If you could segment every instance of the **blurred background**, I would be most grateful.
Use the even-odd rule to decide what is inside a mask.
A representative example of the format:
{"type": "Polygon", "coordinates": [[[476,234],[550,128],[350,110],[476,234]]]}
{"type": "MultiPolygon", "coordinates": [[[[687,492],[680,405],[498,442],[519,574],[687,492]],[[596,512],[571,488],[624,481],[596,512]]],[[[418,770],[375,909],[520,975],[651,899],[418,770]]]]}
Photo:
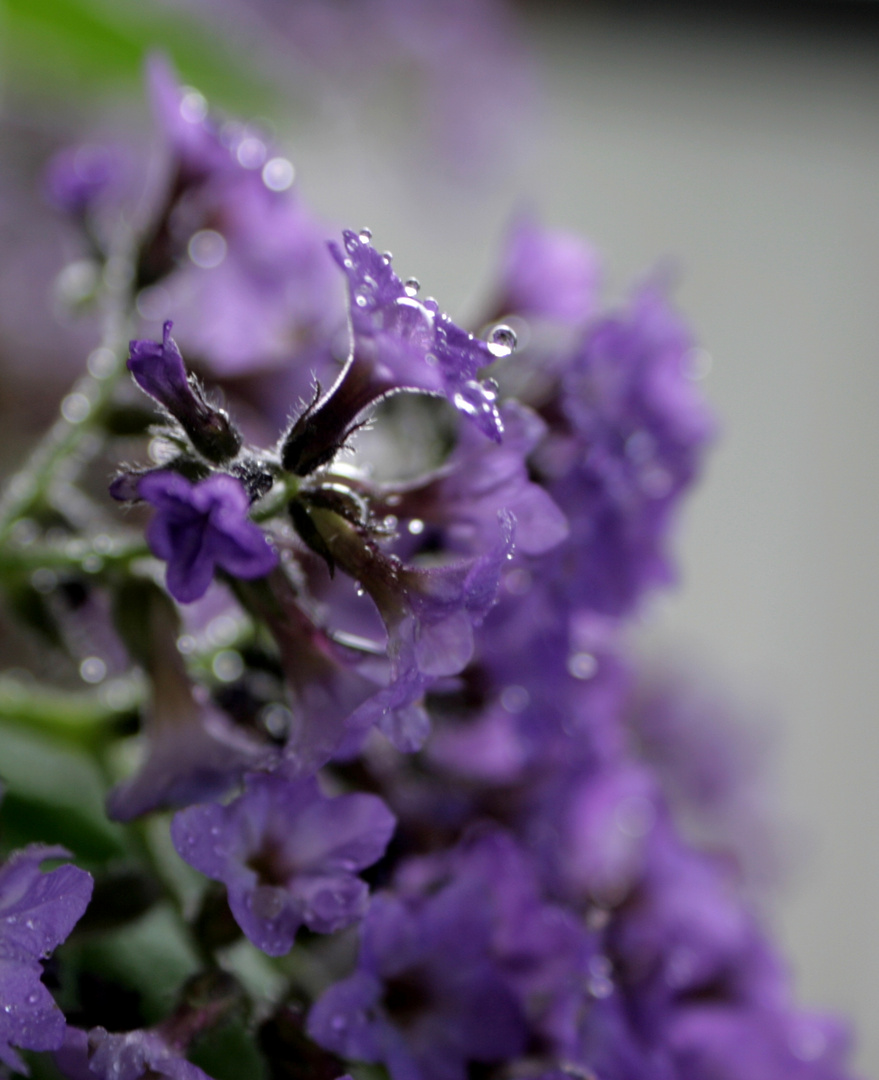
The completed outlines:
{"type": "Polygon", "coordinates": [[[876,932],[879,732],[879,566],[879,4],[835,2],[736,4],[612,3],[347,3],[307,0],[0,0],[0,468],[7,473],[50,418],[97,337],[95,319],[76,309],[90,287],[73,232],[43,201],[40,176],[51,153],[83,137],[132,147],[132,171],[152,136],[141,87],[142,57],[157,46],[171,56],[184,78],[220,106],[270,129],[292,162],[304,199],[331,224],[371,228],[379,249],[391,248],[400,276],[415,274],[446,308],[464,319],[487,293],[506,226],[516,211],[530,206],[544,223],[587,235],[604,254],[609,299],[660,261],[672,260],[680,275],[677,296],[704,350],[701,367],[723,432],[680,533],[680,589],[655,604],[641,629],[641,649],[654,665],[685,662],[729,689],[743,711],[771,729],[783,857],[780,890],[771,916],[794,967],[802,1001],[848,1014],[857,1024],[862,1072],[879,1076],[879,936],[876,932]]]}

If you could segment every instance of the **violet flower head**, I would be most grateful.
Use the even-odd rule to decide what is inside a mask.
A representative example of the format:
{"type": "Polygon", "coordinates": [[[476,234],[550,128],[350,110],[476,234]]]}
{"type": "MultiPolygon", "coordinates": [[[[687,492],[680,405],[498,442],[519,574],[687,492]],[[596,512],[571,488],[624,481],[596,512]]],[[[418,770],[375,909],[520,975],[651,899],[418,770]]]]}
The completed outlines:
{"type": "Polygon", "coordinates": [[[297,931],[303,925],[318,933],[331,933],[356,921],[365,912],[369,889],[356,873],[381,858],[395,828],[395,818],[378,797],[361,793],[328,798],[322,795],[316,779],[292,780],[278,774],[248,776],[244,793],[227,806],[212,804],[192,807],[177,814],[172,824],[172,838],[179,855],[196,869],[227,885],[229,905],[244,934],[260,949],[272,956],[282,955],[292,948],[297,931]]]}
{"type": "Polygon", "coordinates": [[[234,477],[224,474],[215,474],[193,484],[179,474],[171,472],[154,472],[143,477],[138,484],[139,495],[157,509],[147,529],[147,538],[153,555],[167,563],[166,581],[169,592],[181,603],[190,603],[205,594],[218,568],[235,577],[249,580],[267,575],[277,564],[278,556],[265,534],[248,517],[249,500],[242,484],[234,477]]]}
{"type": "Polygon", "coordinates": [[[235,457],[241,446],[241,438],[224,411],[209,405],[198,386],[187,374],[179,348],[170,334],[173,323],[169,320],[164,323],[162,341],[142,340],[131,341],[128,367],[137,384],[180,423],[196,449],[209,461],[221,463],[235,457]]]}
{"type": "Polygon", "coordinates": [[[13,853],[0,870],[0,1050],[0,1060],[12,1069],[27,1074],[27,1068],[13,1047],[35,1050],[47,1050],[59,1047],[64,1036],[65,1019],[41,980],[41,960],[65,940],[85,910],[91,897],[93,883],[90,874],[72,865],[61,866],[45,874],[41,872],[41,864],[48,859],[68,858],[70,853],[63,848],[34,845],[13,853]]]}
{"type": "Polygon", "coordinates": [[[571,576],[576,604],[612,616],[630,612],[648,588],[669,581],[674,574],[665,548],[679,501],[698,474],[701,458],[713,432],[713,424],[702,399],[691,382],[688,362],[693,343],[688,330],[669,304],[658,284],[651,283],[637,291],[627,310],[594,323],[564,370],[559,406],[565,417],[548,443],[536,452],[537,466],[545,474],[548,490],[571,521],[571,543],[559,551],[571,576]]]}
{"type": "Polygon", "coordinates": [[[102,1027],[97,1027],[88,1032],[69,1027],[64,1035],[64,1042],[54,1055],[55,1063],[67,1080],[154,1080],[161,1077],[170,1080],[210,1080],[206,1073],[179,1054],[156,1031],[138,1030],[121,1033],[109,1033],[102,1027]]]}
{"type": "Polygon", "coordinates": [[[593,312],[601,276],[601,265],[597,253],[578,236],[562,231],[542,228],[529,216],[521,216],[514,224],[509,234],[501,268],[501,279],[497,309],[500,315],[510,314],[556,320],[574,325],[584,323],[593,312]]]}

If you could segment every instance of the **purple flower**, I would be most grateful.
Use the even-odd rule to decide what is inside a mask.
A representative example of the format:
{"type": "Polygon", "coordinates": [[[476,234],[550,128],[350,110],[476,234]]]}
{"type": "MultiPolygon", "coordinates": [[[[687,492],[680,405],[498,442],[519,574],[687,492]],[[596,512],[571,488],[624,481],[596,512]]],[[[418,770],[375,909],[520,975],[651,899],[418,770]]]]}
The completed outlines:
{"type": "Polygon", "coordinates": [[[154,556],[167,562],[166,582],[169,591],[179,602],[188,603],[198,599],[208,590],[217,568],[235,577],[248,580],[264,576],[276,566],[278,557],[265,534],[248,517],[249,500],[243,486],[237,479],[225,474],[215,474],[195,484],[174,472],[156,472],[144,476],[137,485],[140,496],[155,507],[157,511],[147,528],[147,539],[154,556]]]}
{"type": "Polygon", "coordinates": [[[703,452],[712,432],[712,422],[690,378],[687,366],[692,345],[688,330],[671,308],[657,284],[648,284],[636,293],[627,311],[595,322],[562,372],[561,393],[551,407],[551,435],[535,453],[534,462],[551,495],[568,517],[571,527],[570,542],[557,550],[557,573],[564,576],[574,604],[610,615],[627,614],[648,588],[668,581],[673,574],[665,546],[680,498],[696,477],[703,452]]]}
{"type": "Polygon", "coordinates": [[[354,975],[330,988],[311,1010],[308,1032],[320,1045],[347,1057],[386,1064],[393,1080],[465,1080],[468,1062],[492,1063],[519,1054],[525,1047],[526,1027],[518,1001],[491,957],[489,913],[474,889],[450,885],[421,902],[408,902],[388,896],[376,896],[363,923],[360,966],[354,975]]]}
{"type": "Polygon", "coordinates": [[[469,425],[462,428],[459,442],[446,464],[434,475],[403,488],[391,486],[382,491],[374,506],[374,513],[391,515],[416,524],[407,531],[417,537],[427,529],[430,539],[441,528],[444,548],[469,554],[485,552],[496,543],[498,512],[510,511],[516,520],[516,549],[527,554],[541,554],[562,542],[568,534],[567,520],[545,490],[529,480],[525,459],[545,434],[546,426],[534,412],[514,401],[509,401],[500,409],[505,434],[502,444],[491,443],[478,436],[469,425]]]}
{"type": "Polygon", "coordinates": [[[108,147],[97,145],[82,145],[61,150],[50,161],[46,171],[45,184],[47,197],[54,206],[72,215],[80,215],[86,212],[119,182],[123,167],[120,153],[108,147]]]}
{"type": "Polygon", "coordinates": [[[202,1070],[188,1061],[173,1049],[158,1032],[142,1030],[110,1034],[102,1027],[97,1027],[88,1032],[69,1027],[64,1035],[64,1043],[54,1056],[56,1065],[68,1080],[153,1080],[158,1077],[174,1080],[211,1080],[202,1070]]]}
{"type": "Polygon", "coordinates": [[[592,314],[601,274],[600,261],[595,251],[577,236],[562,231],[543,229],[529,216],[521,216],[514,224],[509,234],[501,268],[501,279],[496,309],[499,315],[515,314],[526,317],[534,316],[574,324],[582,324],[592,314]]]}
{"type": "Polygon", "coordinates": [[[219,463],[235,457],[241,446],[241,438],[225,412],[208,404],[196,382],[187,375],[178,345],[169,335],[173,324],[169,319],[163,326],[163,341],[131,340],[128,367],[138,385],[179,422],[189,437],[194,447],[208,460],[219,463]]]}
{"type": "Polygon", "coordinates": [[[393,832],[396,820],[381,800],[370,794],[354,794],[328,798],[322,795],[316,779],[292,780],[277,774],[248,776],[244,793],[227,806],[214,804],[192,807],[177,814],[172,824],[172,838],[180,856],[201,872],[226,884],[230,908],[245,934],[258,947],[273,957],[290,951],[300,925],[320,933],[331,933],[357,920],[367,908],[368,888],[355,874],[381,858],[393,832]]]}
{"type": "Polygon", "coordinates": [[[63,848],[34,845],[13,853],[0,870],[0,1042],[0,1059],[12,1069],[27,1074],[27,1068],[12,1046],[35,1050],[55,1049],[61,1045],[65,1026],[64,1017],[41,980],[41,960],[65,940],[89,903],[93,885],[91,875],[76,867],[65,865],[44,874],[39,867],[46,859],[68,858],[70,853],[63,848]]]}
{"type": "Polygon", "coordinates": [[[480,370],[511,351],[516,338],[509,329],[497,328],[493,342],[483,342],[454,324],[433,299],[418,300],[416,284],[404,284],[392,269],[390,259],[370,246],[368,232],[344,231],[344,250],[334,243],[329,248],[348,278],[350,319],[353,339],[351,358],[331,391],[318,405],[303,412],[286,437],[282,457],[286,469],[305,476],[331,459],[356,427],[357,418],[368,406],[397,391],[419,391],[445,396],[486,435],[499,442],[503,428],[496,403],[496,387],[479,379],[480,370]]]}

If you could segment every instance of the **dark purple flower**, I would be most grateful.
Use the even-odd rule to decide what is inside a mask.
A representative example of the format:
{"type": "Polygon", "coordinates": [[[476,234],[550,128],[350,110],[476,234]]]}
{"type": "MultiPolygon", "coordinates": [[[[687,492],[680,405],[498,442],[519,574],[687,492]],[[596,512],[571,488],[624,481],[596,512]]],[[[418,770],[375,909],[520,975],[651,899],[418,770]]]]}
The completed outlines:
{"type": "Polygon", "coordinates": [[[54,1056],[56,1064],[63,1075],[70,1080],[154,1080],[161,1077],[170,1080],[211,1080],[203,1071],[176,1052],[158,1032],[142,1030],[110,1034],[102,1027],[97,1027],[88,1032],[69,1027],[64,1035],[64,1043],[54,1056]]]}
{"type": "Polygon", "coordinates": [[[13,1047],[35,1050],[47,1050],[59,1047],[64,1036],[65,1019],[41,980],[41,961],[65,940],[89,903],[93,885],[91,875],[76,867],[65,865],[44,874],[40,868],[44,860],[70,858],[65,848],[34,845],[13,853],[0,870],[0,1060],[14,1070],[27,1074],[27,1068],[13,1047]]]}
{"type": "Polygon", "coordinates": [[[464,1080],[469,1062],[493,1063],[518,1055],[525,1047],[527,1028],[518,1001],[491,956],[489,912],[474,888],[450,885],[420,902],[408,902],[389,896],[376,896],[364,920],[359,968],[353,975],[330,988],[311,1010],[308,1032],[321,1045],[346,1057],[384,1063],[394,1080],[464,1080]]]}
{"type": "Polygon", "coordinates": [[[228,461],[237,454],[241,446],[241,438],[224,411],[208,404],[197,383],[187,375],[180,351],[170,333],[173,323],[169,319],[163,326],[163,341],[131,340],[128,367],[138,385],[180,423],[196,449],[209,460],[216,462],[228,461]]]}
{"type": "Polygon", "coordinates": [[[273,957],[288,952],[301,925],[320,933],[331,933],[357,920],[367,908],[368,888],[356,873],[381,858],[394,830],[395,819],[380,798],[365,793],[328,798],[322,795],[316,779],[292,780],[277,774],[248,776],[244,793],[227,806],[214,804],[192,807],[175,815],[171,831],[176,850],[190,865],[227,886],[229,905],[242,930],[255,945],[273,957]]]}
{"type": "Polygon", "coordinates": [[[331,459],[356,427],[357,418],[373,403],[397,391],[420,391],[446,397],[486,435],[499,442],[503,431],[493,384],[480,381],[480,371],[498,357],[511,353],[516,337],[508,328],[496,328],[491,342],[482,341],[454,324],[433,299],[419,300],[417,283],[404,284],[391,267],[390,257],[380,254],[369,242],[369,232],[344,231],[344,249],[333,243],[329,248],[348,279],[352,341],[352,355],[336,384],[323,400],[300,416],[286,437],[281,457],[287,470],[305,476],[331,459]]]}
{"type": "Polygon", "coordinates": [[[579,237],[562,231],[542,228],[529,216],[522,215],[514,224],[509,234],[502,262],[497,310],[500,316],[514,314],[527,317],[535,316],[575,324],[582,324],[592,315],[601,274],[601,265],[597,253],[579,237]]]}
{"type": "Polygon", "coordinates": [[[218,568],[237,578],[248,580],[267,575],[277,564],[278,556],[265,534],[248,518],[249,500],[242,484],[232,476],[218,473],[194,484],[174,472],[156,472],[143,476],[138,485],[139,495],[157,509],[147,528],[147,539],[154,556],[167,562],[166,582],[169,592],[181,603],[190,603],[205,594],[218,568]]]}

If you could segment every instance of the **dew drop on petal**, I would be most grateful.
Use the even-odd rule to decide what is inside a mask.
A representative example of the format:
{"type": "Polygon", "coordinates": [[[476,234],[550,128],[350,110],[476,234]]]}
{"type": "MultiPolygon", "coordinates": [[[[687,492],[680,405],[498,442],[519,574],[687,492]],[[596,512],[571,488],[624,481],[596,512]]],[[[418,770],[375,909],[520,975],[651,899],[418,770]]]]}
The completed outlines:
{"type": "Polygon", "coordinates": [[[91,403],[85,394],[78,392],[73,392],[65,397],[61,404],[61,414],[69,423],[78,424],[86,420],[91,412],[91,403]]]}
{"type": "Polygon", "coordinates": [[[244,662],[240,654],[235,650],[221,650],[214,658],[212,665],[212,671],[216,678],[223,682],[230,683],[240,678],[244,670],[244,662]]]}
{"type": "Polygon", "coordinates": [[[370,229],[366,227],[364,227],[359,230],[358,238],[362,244],[366,244],[370,242],[372,238],[372,233],[370,229]]]}
{"type": "Polygon", "coordinates": [[[226,239],[219,233],[211,229],[197,231],[191,238],[188,245],[188,254],[193,263],[203,269],[212,269],[218,266],[224,261],[227,251],[226,239]]]}
{"type": "Polygon", "coordinates": [[[567,668],[570,675],[579,680],[587,680],[593,677],[597,670],[598,664],[596,659],[591,653],[583,652],[573,653],[568,659],[567,668]]]}
{"type": "Polygon", "coordinates": [[[200,124],[206,119],[208,112],[207,100],[200,92],[192,88],[185,88],[179,107],[180,116],[187,122],[193,124],[200,124]]]}
{"type": "Polygon", "coordinates": [[[425,528],[424,522],[420,519],[414,518],[409,521],[407,525],[408,532],[413,535],[419,535],[423,533],[425,528]]]}
{"type": "Polygon", "coordinates": [[[80,676],[86,683],[93,684],[100,683],[105,677],[107,673],[107,668],[105,662],[99,657],[95,656],[91,656],[84,659],[81,663],[79,669],[80,676]]]}
{"type": "Polygon", "coordinates": [[[275,157],[266,162],[262,170],[262,181],[272,191],[281,192],[287,190],[292,186],[295,176],[295,170],[293,165],[288,159],[281,157],[275,157]]]}
{"type": "Polygon", "coordinates": [[[517,337],[515,331],[509,326],[505,324],[499,324],[491,331],[488,341],[489,351],[497,358],[505,358],[513,353],[517,345],[517,337]]]}
{"type": "Polygon", "coordinates": [[[419,291],[421,287],[420,281],[417,278],[411,277],[404,282],[404,288],[406,292],[410,297],[414,297],[419,291]]]}

